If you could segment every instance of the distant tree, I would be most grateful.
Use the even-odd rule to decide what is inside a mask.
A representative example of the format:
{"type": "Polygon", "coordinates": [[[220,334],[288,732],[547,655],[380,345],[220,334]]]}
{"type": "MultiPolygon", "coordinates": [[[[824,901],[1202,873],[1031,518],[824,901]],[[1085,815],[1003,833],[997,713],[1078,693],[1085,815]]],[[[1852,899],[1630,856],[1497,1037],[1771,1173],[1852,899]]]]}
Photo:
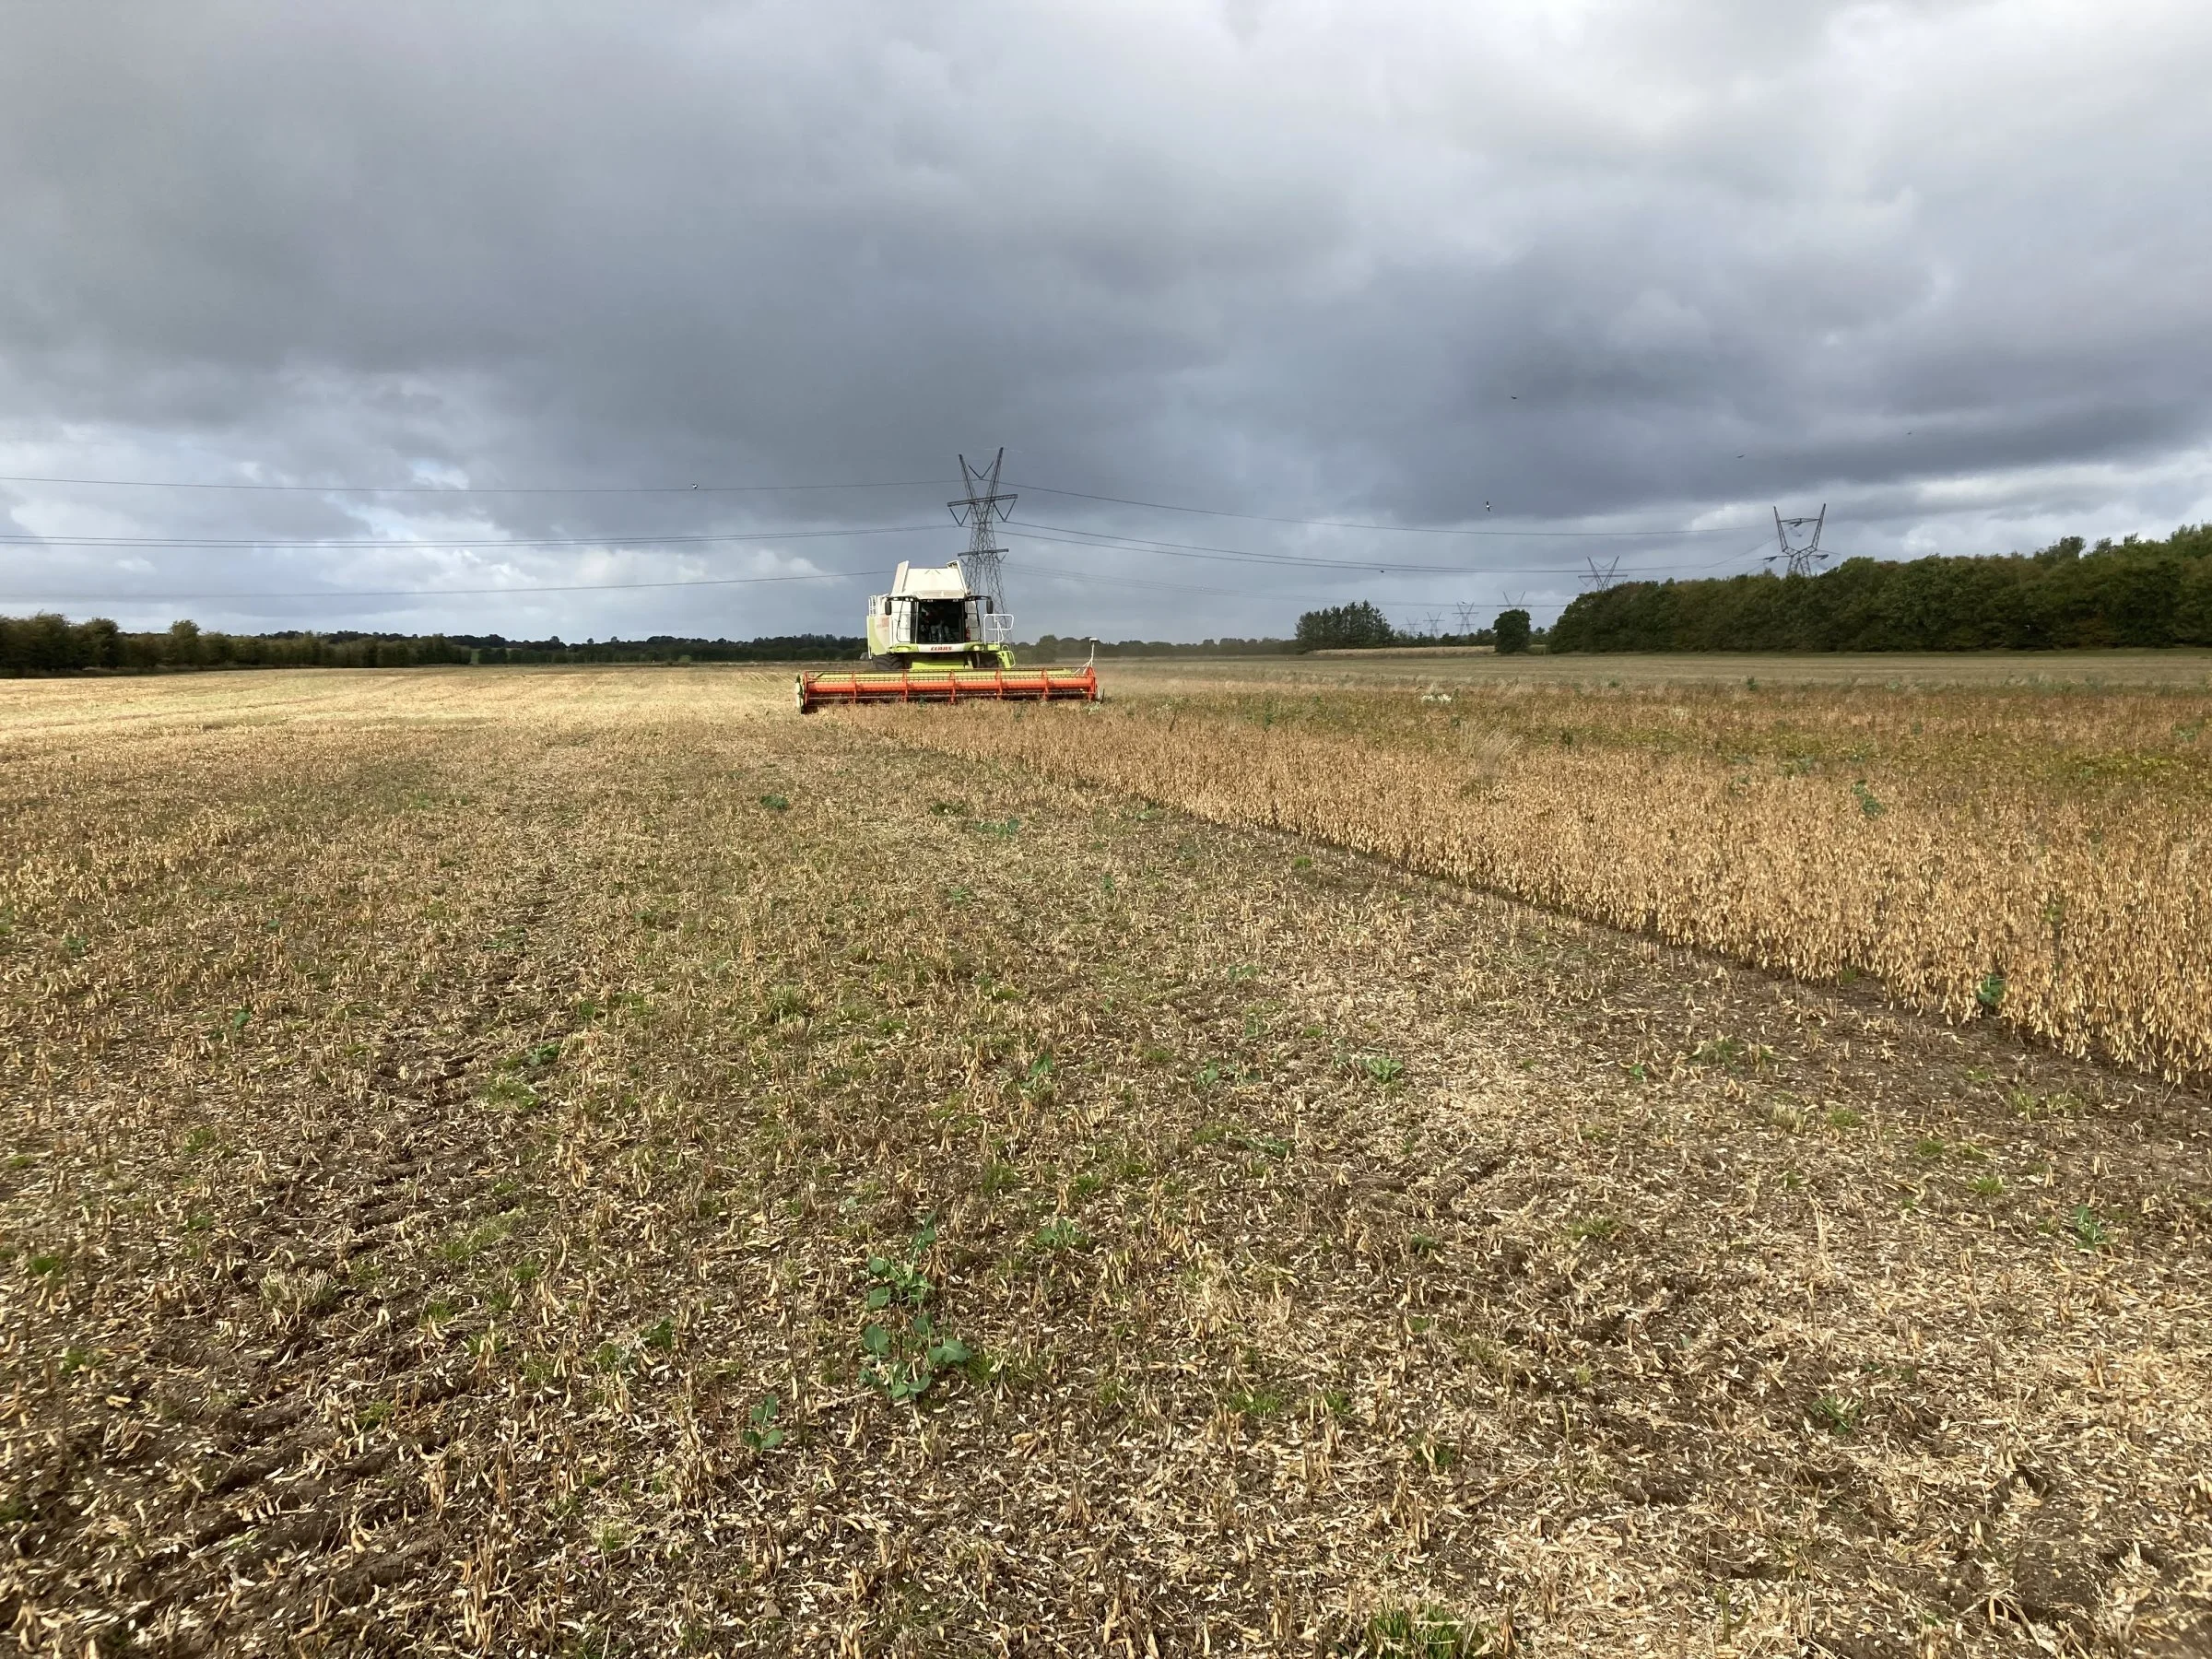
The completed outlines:
{"type": "Polygon", "coordinates": [[[1515,608],[1500,612],[1493,625],[1495,651],[1500,654],[1525,653],[1529,650],[1531,635],[1531,617],[1525,609],[1515,608]]]}
{"type": "Polygon", "coordinates": [[[1566,607],[1548,641],[1549,651],[1935,651],[2212,645],[2212,526],[2183,526],[2163,541],[2104,539],[2093,547],[2070,535],[2029,557],[1927,558],[1901,562],[1853,558],[1814,577],[1751,575],[1683,582],[1631,582],[1581,595],[1566,607]]]}
{"type": "Polygon", "coordinates": [[[1396,637],[1385,615],[1373,603],[1362,601],[1345,606],[1305,613],[1298,621],[1295,644],[1300,651],[1371,648],[1392,644],[1396,637]]]}

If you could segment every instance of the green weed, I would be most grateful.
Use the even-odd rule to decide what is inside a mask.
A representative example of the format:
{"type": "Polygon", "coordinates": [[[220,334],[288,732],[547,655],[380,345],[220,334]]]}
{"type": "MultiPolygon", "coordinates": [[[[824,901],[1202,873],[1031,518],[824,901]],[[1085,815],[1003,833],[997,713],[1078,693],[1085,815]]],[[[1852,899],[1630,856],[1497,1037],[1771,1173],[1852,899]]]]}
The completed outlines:
{"type": "Polygon", "coordinates": [[[775,1424],[780,1412],[780,1399],[775,1394],[765,1395],[750,1408],[747,1417],[747,1425],[741,1432],[741,1440],[746,1446],[757,1454],[774,1451],[785,1442],[785,1430],[775,1424]]]}
{"type": "Polygon", "coordinates": [[[1364,1631],[1348,1645],[1340,1644],[1335,1651],[1346,1659],[1470,1659],[1491,1651],[1489,1641],[1456,1615],[1435,1607],[1401,1608],[1382,1612],[1370,1620],[1364,1631]]]}
{"type": "Polygon", "coordinates": [[[1840,1438],[1848,1438],[1856,1433],[1861,1407],[1856,1404],[1831,1394],[1824,1394],[1814,1401],[1810,1409],[1810,1416],[1817,1426],[1840,1438]]]}
{"type": "Polygon", "coordinates": [[[1358,1066],[1376,1084],[1388,1088],[1404,1076],[1406,1068],[1403,1063],[1388,1054],[1370,1053],[1359,1057],[1358,1066]]]}
{"type": "Polygon", "coordinates": [[[916,1232],[902,1257],[870,1256],[867,1265],[870,1285],[864,1299],[869,1313],[885,1316],[868,1320],[860,1335],[865,1357],[861,1365],[861,1379],[895,1404],[914,1401],[926,1392],[941,1371],[965,1365],[972,1359],[971,1348],[958,1338],[938,1331],[926,1304],[935,1288],[918,1269],[918,1260],[935,1242],[938,1231],[933,1219],[916,1232]]]}

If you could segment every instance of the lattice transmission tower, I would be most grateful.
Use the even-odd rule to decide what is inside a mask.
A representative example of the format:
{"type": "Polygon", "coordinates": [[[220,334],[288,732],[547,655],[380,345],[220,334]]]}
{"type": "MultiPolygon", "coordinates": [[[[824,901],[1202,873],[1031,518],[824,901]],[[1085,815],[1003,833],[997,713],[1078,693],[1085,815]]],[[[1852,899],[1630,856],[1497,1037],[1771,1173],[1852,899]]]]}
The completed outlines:
{"type": "Polygon", "coordinates": [[[1618,570],[1619,558],[1616,556],[1601,567],[1594,558],[1586,558],[1588,571],[1581,580],[1584,586],[1595,592],[1606,591],[1619,582],[1618,570]]]}
{"type": "Polygon", "coordinates": [[[999,490],[1004,454],[1002,445],[987,468],[968,464],[963,455],[959,456],[963,485],[969,492],[966,497],[947,503],[955,521],[971,528],[971,544],[960,557],[963,578],[970,591],[986,596],[983,621],[985,641],[994,643],[1010,643],[1014,620],[1006,608],[1003,581],[1004,549],[997,545],[996,525],[1006,520],[1018,497],[999,490]]]}
{"type": "Polygon", "coordinates": [[[1774,511],[1778,554],[1767,556],[1764,561],[1770,567],[1781,561],[1788,575],[1811,575],[1829,556],[1820,549],[1819,543],[1825,518],[1824,502],[1817,516],[1782,519],[1777,506],[1774,511]],[[1810,525],[1809,537],[1805,532],[1810,525]]]}

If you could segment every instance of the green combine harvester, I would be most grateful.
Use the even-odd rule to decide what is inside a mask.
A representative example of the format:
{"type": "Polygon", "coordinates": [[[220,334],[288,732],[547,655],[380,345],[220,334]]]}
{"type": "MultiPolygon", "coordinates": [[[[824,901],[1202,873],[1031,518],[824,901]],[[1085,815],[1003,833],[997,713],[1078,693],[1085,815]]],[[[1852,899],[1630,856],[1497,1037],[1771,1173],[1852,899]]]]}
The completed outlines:
{"type": "Polygon", "coordinates": [[[1099,700],[1097,678],[1091,664],[1077,669],[1017,668],[1012,644],[1012,618],[999,602],[1002,549],[994,545],[993,526],[1006,516],[1015,497],[997,491],[1003,448],[988,471],[959,461],[971,495],[950,504],[956,521],[971,527],[971,545],[964,558],[938,567],[899,563],[889,593],[869,598],[865,629],[870,669],[857,672],[803,673],[796,678],[796,704],[802,713],[830,703],[1099,700]]]}

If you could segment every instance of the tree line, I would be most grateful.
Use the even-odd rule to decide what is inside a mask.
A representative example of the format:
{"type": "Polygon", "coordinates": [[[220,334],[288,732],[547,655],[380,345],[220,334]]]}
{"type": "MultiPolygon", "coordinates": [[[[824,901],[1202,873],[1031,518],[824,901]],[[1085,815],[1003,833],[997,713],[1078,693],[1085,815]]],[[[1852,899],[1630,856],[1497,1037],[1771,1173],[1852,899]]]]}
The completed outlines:
{"type": "Polygon", "coordinates": [[[639,641],[511,641],[500,635],[410,635],[350,631],[313,632],[294,629],[253,636],[204,630],[184,619],[159,632],[126,632],[106,618],[72,622],[56,613],[0,618],[0,677],[276,667],[382,668],[451,665],[524,665],[853,660],[865,654],[865,640],[855,637],[808,634],[736,641],[656,636],[639,641]]]}
{"type": "Polygon", "coordinates": [[[1113,641],[1078,637],[1064,637],[1048,633],[1040,636],[1034,645],[1018,648],[1022,658],[1041,663],[1080,661],[1089,657],[1193,657],[1283,654],[1297,649],[1292,641],[1279,639],[1227,637],[1193,643],[1135,640],[1113,641]]]}
{"type": "Polygon", "coordinates": [[[1572,600],[1548,634],[1551,652],[1855,652],[2212,646],[2212,524],[2180,527],[2166,540],[2105,539],[2092,547],[2072,535],[2032,554],[1993,557],[1928,557],[1905,562],[1853,559],[1816,575],[1755,575],[1664,582],[1627,582],[1572,600]]]}
{"type": "Polygon", "coordinates": [[[1380,607],[1366,600],[1304,613],[1299,620],[1293,647],[1298,651],[1462,646],[1488,646],[1505,655],[1528,651],[1535,638],[1528,611],[1516,607],[1500,612],[1490,627],[1462,633],[1415,633],[1395,629],[1380,607]]]}

